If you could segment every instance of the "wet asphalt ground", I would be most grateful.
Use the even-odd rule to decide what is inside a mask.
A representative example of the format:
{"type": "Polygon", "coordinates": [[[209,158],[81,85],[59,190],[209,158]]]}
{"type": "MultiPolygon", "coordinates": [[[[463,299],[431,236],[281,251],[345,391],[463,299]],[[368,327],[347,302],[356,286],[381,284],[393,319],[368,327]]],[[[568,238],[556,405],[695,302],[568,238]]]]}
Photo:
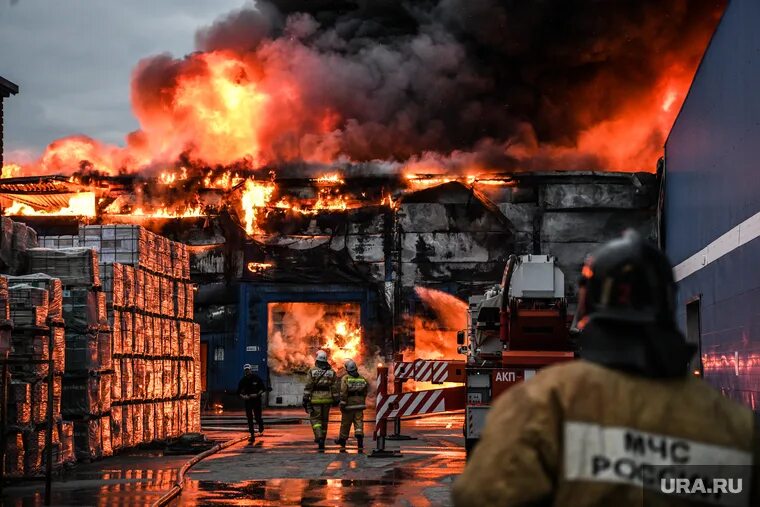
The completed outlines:
{"type": "MultiPolygon", "coordinates": [[[[358,453],[352,437],[345,452],[331,442],[337,436],[339,412],[335,410],[331,417],[327,450],[317,451],[309,424],[301,410],[270,411],[265,414],[267,428],[254,444],[241,443],[209,457],[197,464],[187,474],[182,494],[170,504],[176,506],[235,505],[287,506],[292,505],[345,506],[361,505],[442,506],[450,505],[449,492],[452,481],[463,469],[465,460],[460,415],[433,416],[403,422],[402,433],[417,438],[416,440],[388,442],[387,449],[400,449],[403,456],[395,458],[369,458],[375,443],[371,437],[373,426],[371,422],[365,424],[365,453],[358,453]]],[[[80,463],[56,476],[52,490],[52,506],[150,506],[172,487],[181,468],[192,456],[164,456],[160,450],[141,449],[123,452],[115,456],[88,463],[80,463]]],[[[204,414],[204,431],[209,439],[222,442],[246,435],[243,413],[227,412],[222,415],[204,414]]],[[[0,506],[40,506],[43,502],[44,483],[40,481],[16,480],[8,484],[0,497],[0,506]]]]}
{"type": "Polygon", "coordinates": [[[327,449],[323,453],[317,450],[310,427],[305,421],[298,424],[270,426],[254,444],[241,443],[203,460],[188,473],[182,495],[171,505],[191,506],[212,505],[236,505],[287,506],[294,505],[339,506],[391,505],[412,506],[450,506],[450,489],[453,479],[462,471],[465,461],[461,428],[462,415],[452,415],[429,417],[403,422],[402,433],[418,438],[416,440],[388,442],[387,449],[400,449],[402,456],[394,458],[370,458],[369,454],[376,444],[371,440],[372,424],[365,424],[365,453],[358,453],[355,440],[351,437],[345,452],[331,442],[337,436],[339,412],[335,410],[330,423],[327,449]]]}

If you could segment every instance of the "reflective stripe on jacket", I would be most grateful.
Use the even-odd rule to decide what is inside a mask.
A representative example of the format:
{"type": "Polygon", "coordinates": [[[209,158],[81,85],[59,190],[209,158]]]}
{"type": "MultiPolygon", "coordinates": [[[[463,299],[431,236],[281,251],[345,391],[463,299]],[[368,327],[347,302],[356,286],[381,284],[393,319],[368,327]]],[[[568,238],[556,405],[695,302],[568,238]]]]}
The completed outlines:
{"type": "Polygon", "coordinates": [[[360,375],[354,376],[347,374],[341,378],[340,389],[340,402],[347,410],[362,409],[366,408],[365,402],[368,391],[369,385],[366,379],[360,375]]]}
{"type": "Polygon", "coordinates": [[[662,494],[660,479],[647,476],[652,469],[669,473],[696,473],[693,465],[722,465],[745,474],[745,497],[738,505],[760,505],[757,498],[750,498],[750,490],[757,490],[759,467],[750,467],[758,456],[753,414],[751,410],[725,397],[701,379],[692,377],[664,380],[636,376],[581,360],[543,369],[533,378],[512,388],[498,398],[488,414],[481,439],[463,473],[454,484],[453,495],[455,506],[571,505],[577,507],[614,505],[618,507],[641,506],[644,502],[643,482],[647,488],[647,505],[694,505],[662,494]]]}

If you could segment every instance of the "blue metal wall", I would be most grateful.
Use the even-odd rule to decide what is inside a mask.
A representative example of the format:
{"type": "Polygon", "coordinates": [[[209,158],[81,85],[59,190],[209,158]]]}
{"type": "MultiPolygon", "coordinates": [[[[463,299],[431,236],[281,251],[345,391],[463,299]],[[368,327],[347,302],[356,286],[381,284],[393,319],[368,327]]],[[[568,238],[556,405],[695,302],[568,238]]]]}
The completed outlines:
{"type": "MultiPolygon", "coordinates": [[[[729,5],[701,63],[691,88],[665,146],[665,188],[664,227],[665,247],[674,265],[679,264],[740,223],[760,210],[760,30],[760,3],[756,0],[732,0],[729,5]]],[[[685,278],[679,285],[679,322],[685,328],[686,302],[701,295],[702,352],[706,362],[705,378],[729,395],[754,407],[760,393],[760,371],[753,366],[760,347],[760,240],[755,239],[685,278]]]]}
{"type": "Polygon", "coordinates": [[[217,394],[234,392],[242,373],[242,365],[248,363],[253,365],[263,379],[268,380],[267,346],[268,340],[268,304],[275,302],[321,302],[328,303],[348,302],[360,304],[361,322],[365,335],[365,339],[373,337],[373,330],[378,329],[377,298],[376,292],[367,287],[348,285],[329,285],[309,286],[294,284],[275,284],[241,283],[238,287],[238,301],[233,333],[202,333],[202,340],[209,341],[208,376],[208,391],[217,394]],[[219,347],[223,348],[224,359],[220,361],[215,358],[219,347]]]}

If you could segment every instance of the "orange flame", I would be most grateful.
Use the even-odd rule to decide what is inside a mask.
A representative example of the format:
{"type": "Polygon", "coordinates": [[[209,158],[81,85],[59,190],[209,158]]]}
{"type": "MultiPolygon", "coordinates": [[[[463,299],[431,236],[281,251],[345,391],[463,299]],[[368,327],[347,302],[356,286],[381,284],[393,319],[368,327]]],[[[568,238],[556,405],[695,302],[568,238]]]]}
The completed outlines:
{"type": "Polygon", "coordinates": [[[166,91],[168,99],[161,108],[143,96],[133,82],[133,97],[135,101],[135,111],[144,131],[145,146],[139,146],[153,157],[162,155],[170,160],[186,150],[192,159],[203,160],[207,165],[226,164],[246,158],[258,166],[262,161],[260,133],[268,118],[266,106],[270,98],[260,87],[255,78],[253,69],[236,55],[229,52],[194,53],[190,58],[196,71],[179,73],[174,88],[166,91]]]}
{"type": "Polygon", "coordinates": [[[28,205],[14,201],[11,206],[4,210],[4,215],[9,216],[19,215],[32,216],[43,216],[58,215],[73,216],[92,217],[96,216],[96,201],[94,192],[83,192],[72,195],[68,200],[68,206],[62,208],[54,211],[50,211],[36,210],[28,205]]]}
{"type": "Polygon", "coordinates": [[[259,234],[261,231],[257,222],[257,210],[266,206],[269,202],[275,189],[274,183],[270,182],[261,182],[250,179],[246,179],[241,198],[241,205],[244,215],[243,222],[247,235],[259,234]]]}
{"type": "Polygon", "coordinates": [[[345,360],[357,357],[361,354],[361,342],[362,338],[361,329],[358,322],[344,318],[340,318],[330,323],[329,330],[325,337],[324,342],[321,348],[327,351],[332,360],[338,364],[342,364],[345,360]]]}
{"type": "Polygon", "coordinates": [[[11,178],[21,176],[23,172],[23,168],[17,164],[10,163],[2,165],[2,174],[0,175],[0,179],[11,178]]]}
{"type": "Polygon", "coordinates": [[[413,320],[414,330],[414,350],[404,350],[404,361],[410,361],[416,359],[455,359],[460,358],[457,351],[456,333],[467,327],[467,314],[468,304],[453,296],[440,290],[421,287],[416,287],[415,290],[423,305],[432,311],[433,318],[416,315],[413,320]]]}
{"type": "Polygon", "coordinates": [[[256,262],[249,262],[245,265],[247,270],[252,273],[259,273],[271,268],[273,265],[272,263],[256,262]]]}
{"type": "Polygon", "coordinates": [[[326,174],[318,177],[315,181],[320,184],[341,184],[345,182],[340,173],[333,173],[331,174],[326,174]]]}
{"type": "Polygon", "coordinates": [[[365,365],[368,372],[377,361],[377,357],[370,357],[363,342],[358,305],[354,303],[269,303],[269,341],[268,352],[270,369],[281,374],[304,370],[312,366],[317,351],[321,349],[327,351],[329,360],[338,370],[346,359],[353,359],[360,365],[365,365]]]}
{"type": "Polygon", "coordinates": [[[180,172],[172,171],[164,171],[160,173],[158,180],[159,183],[165,185],[173,185],[177,181],[182,181],[188,179],[187,170],[184,166],[180,172]]]}
{"type": "Polygon", "coordinates": [[[313,207],[315,210],[344,210],[348,208],[348,204],[346,196],[336,192],[331,192],[330,189],[321,189],[318,194],[318,197],[313,207]]]}
{"type": "Polygon", "coordinates": [[[200,217],[206,215],[200,206],[192,207],[189,206],[184,209],[176,210],[171,210],[164,207],[150,211],[146,211],[141,208],[136,208],[131,215],[139,218],[179,218],[200,217]]]}
{"type": "Polygon", "coordinates": [[[240,177],[237,173],[232,173],[228,171],[223,172],[220,174],[216,174],[212,171],[209,171],[203,181],[206,188],[213,188],[225,190],[232,188],[243,182],[244,178],[240,177]]]}

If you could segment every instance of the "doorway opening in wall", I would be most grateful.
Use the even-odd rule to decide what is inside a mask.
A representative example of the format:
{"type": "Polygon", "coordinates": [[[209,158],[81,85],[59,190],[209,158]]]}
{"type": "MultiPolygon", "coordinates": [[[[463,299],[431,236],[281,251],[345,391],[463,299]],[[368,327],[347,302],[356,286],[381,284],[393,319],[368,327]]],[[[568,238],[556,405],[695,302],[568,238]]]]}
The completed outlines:
{"type": "Polygon", "coordinates": [[[355,359],[361,365],[364,349],[360,303],[273,302],[268,304],[268,355],[269,375],[272,391],[269,395],[269,406],[289,407],[301,405],[307,370],[313,366],[317,351],[323,348],[328,354],[330,363],[341,375],[344,361],[349,358],[355,359]]]}
{"type": "Polygon", "coordinates": [[[697,351],[691,361],[691,371],[696,375],[703,376],[703,369],[701,347],[701,297],[697,297],[688,302],[686,306],[686,339],[688,343],[693,344],[697,347],[697,351]]]}

